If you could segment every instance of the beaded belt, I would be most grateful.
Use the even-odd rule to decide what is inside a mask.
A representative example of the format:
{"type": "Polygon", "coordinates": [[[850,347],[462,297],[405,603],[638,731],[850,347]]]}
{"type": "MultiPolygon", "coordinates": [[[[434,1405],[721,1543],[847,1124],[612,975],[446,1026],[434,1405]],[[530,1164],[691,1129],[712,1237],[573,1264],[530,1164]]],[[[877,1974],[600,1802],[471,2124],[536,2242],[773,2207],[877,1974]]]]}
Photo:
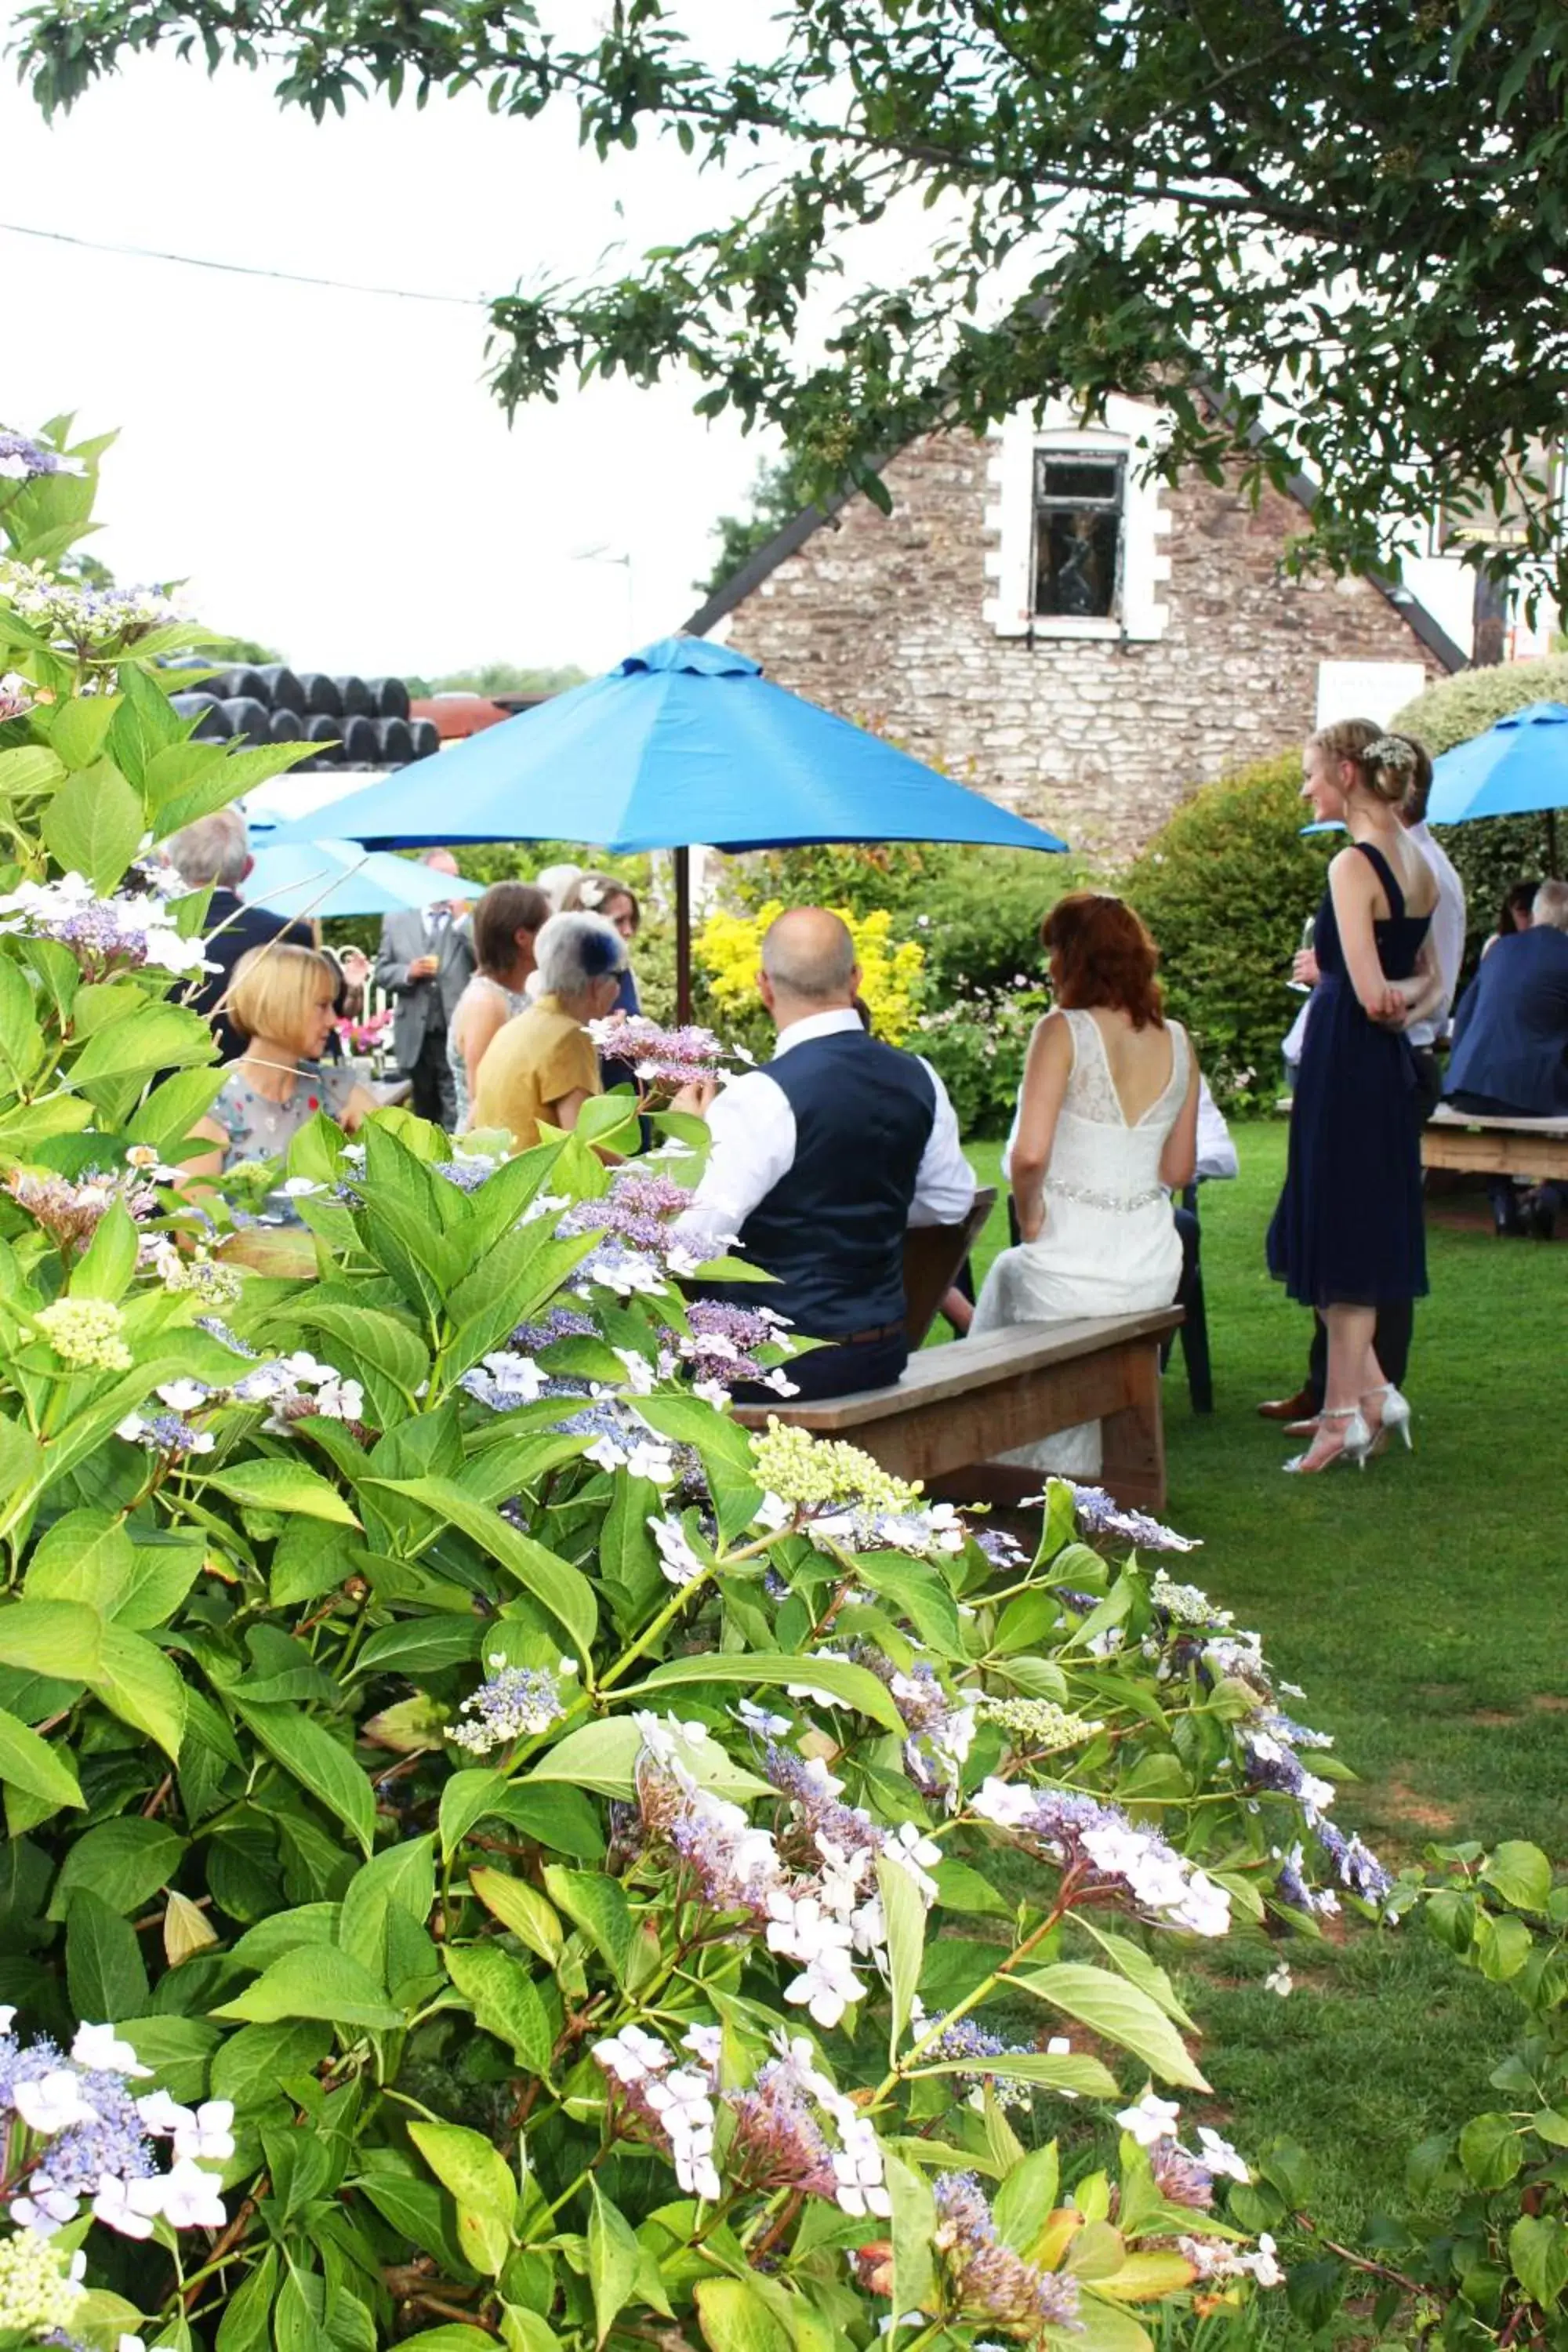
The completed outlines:
{"type": "Polygon", "coordinates": [[[1075,1185],[1047,1175],[1045,1189],[1079,1202],[1114,1213],[1130,1213],[1161,1202],[1167,1197],[1163,1188],[1156,1188],[1129,1196],[1119,1196],[1075,1185]]]}

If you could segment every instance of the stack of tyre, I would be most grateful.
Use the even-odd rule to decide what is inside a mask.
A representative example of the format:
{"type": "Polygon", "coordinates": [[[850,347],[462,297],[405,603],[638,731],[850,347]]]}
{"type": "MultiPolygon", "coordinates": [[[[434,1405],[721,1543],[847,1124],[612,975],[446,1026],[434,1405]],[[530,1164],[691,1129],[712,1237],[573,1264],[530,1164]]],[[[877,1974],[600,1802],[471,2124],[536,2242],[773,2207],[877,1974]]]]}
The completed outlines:
{"type": "Polygon", "coordinates": [[[397,768],[435,753],[440,745],[433,722],[410,717],[410,697],[404,680],[395,677],[365,678],[294,671],[282,665],[233,667],[206,679],[195,690],[172,696],[172,708],[184,717],[199,719],[194,734],[200,740],[227,740],[257,745],[309,741],[320,748],[301,767],[397,768]]]}

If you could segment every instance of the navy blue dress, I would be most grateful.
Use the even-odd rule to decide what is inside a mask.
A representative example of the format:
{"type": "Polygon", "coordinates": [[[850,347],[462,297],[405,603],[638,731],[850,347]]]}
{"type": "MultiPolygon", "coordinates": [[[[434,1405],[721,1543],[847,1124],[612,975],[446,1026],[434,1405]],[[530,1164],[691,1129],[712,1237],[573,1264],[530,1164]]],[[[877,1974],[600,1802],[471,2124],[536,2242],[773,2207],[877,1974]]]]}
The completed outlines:
{"type": "MultiPolygon", "coordinates": [[[[1268,1267],[1293,1298],[1315,1307],[1340,1305],[1371,1307],[1426,1294],[1419,1138],[1412,1096],[1415,1081],[1411,1048],[1404,1034],[1372,1022],[1363,1010],[1346,968],[1331,893],[1326,890],[1315,921],[1314,942],[1320,971],[1294,1087],[1287,1178],[1268,1236],[1268,1267]]],[[[1384,975],[1392,982],[1412,978],[1431,917],[1408,917],[1399,884],[1384,854],[1368,844],[1355,845],[1377,870],[1392,915],[1373,925],[1384,975]]]]}

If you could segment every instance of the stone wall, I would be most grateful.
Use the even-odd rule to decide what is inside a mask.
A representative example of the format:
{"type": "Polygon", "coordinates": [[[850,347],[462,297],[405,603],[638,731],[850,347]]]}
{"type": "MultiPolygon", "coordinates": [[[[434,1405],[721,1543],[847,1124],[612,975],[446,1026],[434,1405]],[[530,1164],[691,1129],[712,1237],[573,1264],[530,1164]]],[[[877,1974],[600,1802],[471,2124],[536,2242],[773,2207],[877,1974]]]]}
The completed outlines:
{"type": "Polygon", "coordinates": [[[1361,579],[1283,578],[1285,541],[1305,527],[1300,508],[1269,490],[1257,508],[1237,490],[1196,481],[1161,494],[1171,521],[1158,541],[1170,575],[1159,593],[1171,614],[1163,636],[1147,643],[1002,638],[982,614],[993,586],[986,575],[989,444],[966,436],[930,436],[900,455],[884,476],[895,504],[888,517],[859,498],[817,530],[731,611],[727,635],[781,684],[877,730],[1013,809],[1047,824],[1089,855],[1121,859],[1143,844],[1190,786],[1298,745],[1312,728],[1321,660],[1421,662],[1433,677],[1444,671],[1384,595],[1361,579]]]}

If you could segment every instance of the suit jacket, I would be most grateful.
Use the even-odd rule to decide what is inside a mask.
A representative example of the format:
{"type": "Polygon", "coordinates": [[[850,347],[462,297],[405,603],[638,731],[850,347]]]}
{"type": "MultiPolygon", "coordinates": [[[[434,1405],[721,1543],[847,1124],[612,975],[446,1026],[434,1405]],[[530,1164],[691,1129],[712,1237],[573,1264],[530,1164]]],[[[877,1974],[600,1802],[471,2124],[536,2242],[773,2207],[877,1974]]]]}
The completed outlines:
{"type": "Polygon", "coordinates": [[[395,1062],[405,1071],[414,1069],[429,1033],[444,1034],[476,964],[467,923],[454,920],[443,925],[438,942],[433,941],[421,909],[406,909],[384,917],[373,977],[394,999],[393,1041],[395,1062]],[[411,980],[408,968],[413,961],[433,951],[438,955],[438,969],[435,975],[411,980]]]}
{"type": "Polygon", "coordinates": [[[264,909],[246,905],[233,890],[218,886],[212,893],[207,919],[207,958],[220,968],[205,975],[188,1002],[212,1021],[222,1063],[242,1055],[247,1041],[217,1009],[229,986],[236,966],[246,952],[279,938],[307,948],[315,945],[310,923],[291,922],[264,909]]]}
{"type": "Polygon", "coordinates": [[[1536,925],[1514,936],[1501,938],[1484,960],[1458,1009],[1447,1090],[1449,1095],[1485,1098],[1527,1117],[1568,1117],[1568,934],[1549,926],[1536,925]]]}

